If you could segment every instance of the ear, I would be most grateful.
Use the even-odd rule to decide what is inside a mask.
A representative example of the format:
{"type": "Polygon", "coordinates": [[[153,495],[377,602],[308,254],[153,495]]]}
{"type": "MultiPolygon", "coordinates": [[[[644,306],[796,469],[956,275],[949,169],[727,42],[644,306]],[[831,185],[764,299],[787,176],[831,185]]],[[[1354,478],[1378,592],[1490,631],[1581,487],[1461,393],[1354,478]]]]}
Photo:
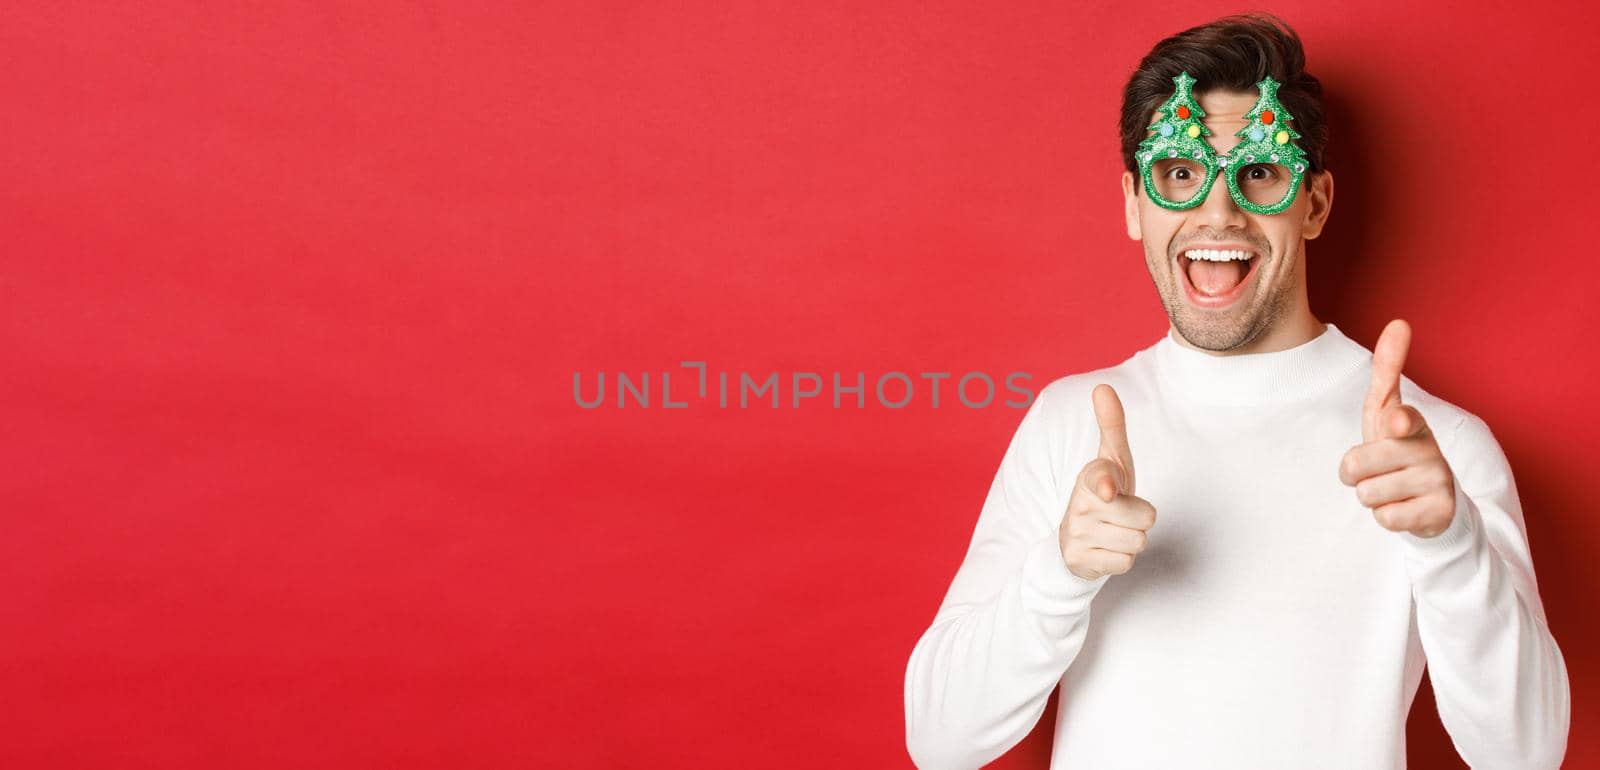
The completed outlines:
{"type": "Polygon", "coordinates": [[[1142,240],[1142,231],[1140,223],[1138,198],[1134,186],[1134,177],[1132,173],[1125,170],[1122,175],[1121,180],[1125,206],[1125,214],[1127,233],[1130,239],[1138,241],[1142,240]]]}
{"type": "Polygon", "coordinates": [[[1320,235],[1331,210],[1334,192],[1334,181],[1331,171],[1325,170],[1308,176],[1306,187],[1310,204],[1307,208],[1303,224],[1302,236],[1307,240],[1314,239],[1320,235]]]}

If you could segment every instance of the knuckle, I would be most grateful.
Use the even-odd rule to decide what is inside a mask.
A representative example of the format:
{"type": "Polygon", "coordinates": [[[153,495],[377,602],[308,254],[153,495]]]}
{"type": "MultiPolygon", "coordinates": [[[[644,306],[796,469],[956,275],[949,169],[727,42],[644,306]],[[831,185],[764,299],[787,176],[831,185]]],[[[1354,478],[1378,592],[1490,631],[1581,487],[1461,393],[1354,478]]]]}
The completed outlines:
{"type": "Polygon", "coordinates": [[[1451,472],[1441,463],[1433,465],[1430,469],[1429,476],[1429,481],[1432,485],[1440,487],[1449,487],[1453,481],[1451,472]]]}
{"type": "Polygon", "coordinates": [[[1085,528],[1088,523],[1088,519],[1080,513],[1073,513],[1067,517],[1062,526],[1063,533],[1070,543],[1082,538],[1085,528]]]}
{"type": "Polygon", "coordinates": [[[1373,511],[1374,517],[1378,524],[1386,529],[1393,531],[1401,531],[1403,528],[1390,511],[1380,508],[1373,511]]]}
{"type": "Polygon", "coordinates": [[[1092,477],[1093,471],[1095,470],[1097,461],[1090,461],[1081,468],[1078,477],[1080,486],[1084,486],[1092,477]]]}
{"type": "Polygon", "coordinates": [[[1359,468],[1359,461],[1353,449],[1352,451],[1345,454],[1340,463],[1339,469],[1341,480],[1347,481],[1355,478],[1359,468]]]}
{"type": "Polygon", "coordinates": [[[1108,474],[1102,460],[1097,460],[1086,466],[1080,477],[1081,481],[1079,486],[1089,493],[1091,497],[1098,497],[1097,491],[1108,474]]]}
{"type": "Polygon", "coordinates": [[[1370,507],[1374,498],[1373,494],[1374,484],[1367,481],[1362,481],[1356,485],[1355,489],[1357,498],[1362,504],[1370,507]]]}
{"type": "Polygon", "coordinates": [[[1086,481],[1075,489],[1070,499],[1068,509],[1075,515],[1080,517],[1085,516],[1097,509],[1103,503],[1091,481],[1086,481]]]}

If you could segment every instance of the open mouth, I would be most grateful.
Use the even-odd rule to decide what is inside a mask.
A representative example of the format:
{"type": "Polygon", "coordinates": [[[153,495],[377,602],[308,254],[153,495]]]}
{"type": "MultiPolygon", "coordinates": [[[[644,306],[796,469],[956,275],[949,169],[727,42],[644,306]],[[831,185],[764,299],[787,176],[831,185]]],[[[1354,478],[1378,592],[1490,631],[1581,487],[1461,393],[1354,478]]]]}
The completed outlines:
{"type": "Polygon", "coordinates": [[[1179,271],[1183,274],[1186,291],[1192,303],[1204,307],[1221,307],[1229,305],[1243,295],[1260,260],[1254,251],[1239,249],[1187,249],[1178,256],[1179,271]]]}

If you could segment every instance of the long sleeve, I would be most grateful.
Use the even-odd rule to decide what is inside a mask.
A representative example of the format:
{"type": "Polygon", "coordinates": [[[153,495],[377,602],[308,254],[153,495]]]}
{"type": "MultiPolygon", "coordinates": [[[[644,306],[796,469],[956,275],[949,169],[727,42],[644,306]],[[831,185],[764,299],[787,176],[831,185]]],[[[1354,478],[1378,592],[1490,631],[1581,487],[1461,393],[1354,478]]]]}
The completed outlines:
{"type": "Polygon", "coordinates": [[[1091,602],[1108,577],[1087,581],[1066,570],[1057,535],[1076,474],[1064,478],[1060,416],[1051,407],[1047,388],[1025,414],[1004,456],[979,515],[972,542],[935,617],[912,651],[905,677],[906,740],[914,764],[925,770],[976,768],[999,757],[1027,735],[1043,711],[1048,697],[1084,644],[1091,602]]]}
{"type": "Polygon", "coordinates": [[[1456,431],[1446,455],[1456,479],[1456,516],[1446,531],[1430,539],[1404,533],[1406,567],[1412,583],[1417,625],[1442,722],[1462,758],[1474,768],[1557,768],[1565,754],[1570,716],[1569,682],[1564,659],[1550,631],[1538,591],[1521,507],[1507,459],[1485,422],[1469,413],[1456,431]]]}

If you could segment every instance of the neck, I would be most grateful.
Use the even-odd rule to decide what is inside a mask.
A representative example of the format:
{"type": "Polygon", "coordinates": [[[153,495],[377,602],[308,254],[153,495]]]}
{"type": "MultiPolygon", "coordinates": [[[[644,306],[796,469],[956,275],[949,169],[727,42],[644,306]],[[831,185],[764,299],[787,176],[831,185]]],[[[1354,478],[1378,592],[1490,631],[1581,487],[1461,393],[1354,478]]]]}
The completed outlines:
{"type": "Polygon", "coordinates": [[[1294,347],[1251,354],[1219,355],[1183,344],[1176,335],[1170,334],[1154,346],[1156,360],[1173,393],[1188,401],[1218,406],[1258,407],[1270,403],[1286,403],[1304,399],[1342,382],[1370,361],[1371,352],[1345,337],[1333,324],[1326,324],[1319,334],[1294,347]]]}
{"type": "Polygon", "coordinates": [[[1175,326],[1169,323],[1169,335],[1179,344],[1187,348],[1217,356],[1228,356],[1283,351],[1303,345],[1323,333],[1325,325],[1310,312],[1309,308],[1302,307],[1302,312],[1296,313],[1276,324],[1270,329],[1243,345],[1228,350],[1218,351],[1198,348],[1185,339],[1175,326]]]}

